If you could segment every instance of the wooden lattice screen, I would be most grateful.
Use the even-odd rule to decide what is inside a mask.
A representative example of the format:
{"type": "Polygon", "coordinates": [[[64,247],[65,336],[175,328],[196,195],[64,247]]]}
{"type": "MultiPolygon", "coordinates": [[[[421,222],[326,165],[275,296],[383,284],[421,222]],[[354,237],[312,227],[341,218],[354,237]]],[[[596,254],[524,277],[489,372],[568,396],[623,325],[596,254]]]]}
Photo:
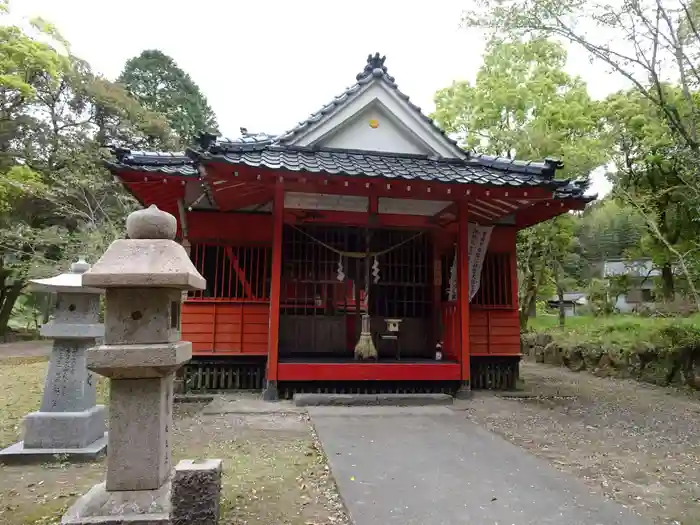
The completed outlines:
{"type": "Polygon", "coordinates": [[[205,278],[207,282],[207,289],[195,291],[189,293],[190,299],[212,299],[228,301],[269,302],[270,294],[271,248],[266,246],[235,246],[220,244],[194,244],[191,251],[191,258],[196,268],[205,278]]]}
{"type": "Polygon", "coordinates": [[[508,253],[488,253],[485,258],[482,270],[481,280],[481,284],[476,294],[472,300],[471,304],[483,307],[500,308],[509,308],[513,306],[512,286],[511,277],[511,255],[508,253]]]}
{"type": "MultiPolygon", "coordinates": [[[[513,303],[511,269],[511,254],[506,253],[488,252],[484,260],[479,290],[471,301],[471,305],[484,308],[513,308],[513,303]]],[[[442,302],[448,301],[447,293],[452,265],[454,260],[454,250],[443,255],[442,260],[443,271],[442,276],[442,302]]]]}

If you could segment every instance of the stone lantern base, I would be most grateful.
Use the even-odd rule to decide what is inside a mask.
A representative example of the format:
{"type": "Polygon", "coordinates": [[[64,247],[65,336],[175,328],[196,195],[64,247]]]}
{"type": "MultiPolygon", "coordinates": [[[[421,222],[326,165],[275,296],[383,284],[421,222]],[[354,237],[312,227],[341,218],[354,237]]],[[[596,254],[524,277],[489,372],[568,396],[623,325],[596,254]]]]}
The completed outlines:
{"type": "Polygon", "coordinates": [[[0,463],[9,464],[22,464],[27,463],[56,461],[65,459],[72,462],[87,462],[96,460],[101,458],[106,454],[107,448],[107,437],[105,433],[103,437],[82,448],[27,448],[22,441],[14,444],[0,451],[0,463]]]}
{"type": "Polygon", "coordinates": [[[40,410],[28,414],[24,420],[23,440],[5,449],[0,451],[0,463],[15,463],[57,461],[92,461],[106,454],[107,440],[104,405],[94,405],[95,386],[92,374],[85,367],[85,343],[78,341],[70,342],[58,339],[54,343],[42,403],[40,410]]]}
{"type": "Polygon", "coordinates": [[[71,506],[63,517],[60,524],[68,525],[217,525],[219,519],[222,466],[222,460],[202,460],[201,461],[183,460],[175,468],[168,481],[159,488],[154,490],[122,491],[108,491],[105,483],[97,484],[71,506]]]}

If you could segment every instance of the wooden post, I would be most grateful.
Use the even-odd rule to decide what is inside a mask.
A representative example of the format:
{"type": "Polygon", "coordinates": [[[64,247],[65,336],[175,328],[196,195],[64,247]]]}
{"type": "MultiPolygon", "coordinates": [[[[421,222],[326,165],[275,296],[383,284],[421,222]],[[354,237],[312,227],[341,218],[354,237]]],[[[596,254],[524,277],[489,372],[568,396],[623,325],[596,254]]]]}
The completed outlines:
{"type": "Polygon", "coordinates": [[[459,357],[461,365],[461,384],[457,394],[458,398],[468,397],[470,393],[470,331],[469,327],[470,323],[469,262],[468,248],[469,246],[467,201],[460,201],[459,208],[458,240],[457,244],[458,256],[458,300],[460,335],[459,357]]]}
{"type": "Polygon", "coordinates": [[[284,189],[281,181],[276,182],[273,206],[273,224],[272,257],[269,321],[268,355],[267,368],[267,384],[262,397],[266,400],[278,400],[277,378],[279,355],[279,335],[282,257],[284,202],[284,189]]]}

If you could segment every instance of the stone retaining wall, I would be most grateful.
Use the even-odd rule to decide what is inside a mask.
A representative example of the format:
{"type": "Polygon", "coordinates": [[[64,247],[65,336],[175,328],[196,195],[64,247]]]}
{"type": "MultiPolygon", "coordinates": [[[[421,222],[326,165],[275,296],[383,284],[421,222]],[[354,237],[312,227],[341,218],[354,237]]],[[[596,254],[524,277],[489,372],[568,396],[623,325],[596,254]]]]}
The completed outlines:
{"type": "Polygon", "coordinates": [[[688,345],[675,348],[657,347],[651,342],[644,342],[637,347],[628,349],[608,348],[601,345],[583,342],[575,344],[563,344],[549,333],[522,333],[521,338],[521,347],[524,358],[537,362],[567,367],[574,371],[586,371],[602,376],[628,378],[663,386],[673,385],[684,386],[700,390],[700,345],[688,345]]]}

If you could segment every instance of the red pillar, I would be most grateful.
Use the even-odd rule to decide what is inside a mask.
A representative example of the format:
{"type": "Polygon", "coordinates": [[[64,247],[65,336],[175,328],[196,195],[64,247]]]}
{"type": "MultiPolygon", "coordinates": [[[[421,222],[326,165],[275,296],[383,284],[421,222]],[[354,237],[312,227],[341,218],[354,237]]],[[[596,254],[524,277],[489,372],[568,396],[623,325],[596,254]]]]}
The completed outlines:
{"type": "Polygon", "coordinates": [[[468,218],[467,203],[462,200],[459,204],[459,216],[457,249],[458,253],[458,300],[459,310],[460,344],[459,358],[461,365],[461,380],[462,384],[458,393],[468,393],[470,381],[470,332],[469,328],[470,320],[469,295],[469,266],[468,247],[469,243],[468,232],[468,218]]]}
{"type": "Polygon", "coordinates": [[[283,222],[284,216],[284,191],[282,181],[276,182],[273,206],[273,227],[271,280],[270,295],[269,328],[267,372],[267,384],[264,394],[264,399],[273,400],[278,398],[277,384],[279,353],[279,331],[282,261],[283,222]]]}

